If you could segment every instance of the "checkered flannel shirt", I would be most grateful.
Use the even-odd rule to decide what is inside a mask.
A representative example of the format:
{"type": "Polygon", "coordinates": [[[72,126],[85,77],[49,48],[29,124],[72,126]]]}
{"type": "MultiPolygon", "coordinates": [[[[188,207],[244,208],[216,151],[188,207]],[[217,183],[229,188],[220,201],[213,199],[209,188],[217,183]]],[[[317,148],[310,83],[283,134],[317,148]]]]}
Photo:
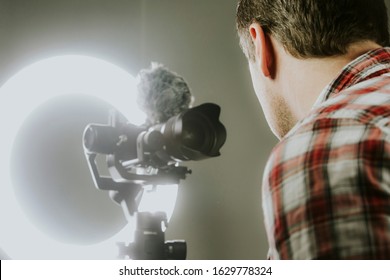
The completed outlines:
{"type": "Polygon", "coordinates": [[[269,259],[390,259],[390,48],[381,48],[364,54],[346,66],[338,77],[323,90],[308,116],[298,123],[273,150],[265,170],[263,184],[263,206],[266,230],[270,247],[269,259]]]}

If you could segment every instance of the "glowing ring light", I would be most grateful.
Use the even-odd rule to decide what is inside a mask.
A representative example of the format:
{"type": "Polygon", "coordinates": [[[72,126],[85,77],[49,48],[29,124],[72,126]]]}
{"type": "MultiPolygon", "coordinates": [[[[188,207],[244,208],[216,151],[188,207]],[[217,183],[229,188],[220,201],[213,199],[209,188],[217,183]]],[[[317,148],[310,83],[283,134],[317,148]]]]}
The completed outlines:
{"type": "MultiPolygon", "coordinates": [[[[17,132],[27,116],[39,105],[54,97],[67,94],[87,94],[101,99],[112,105],[133,123],[139,125],[144,121],[145,117],[136,105],[135,98],[136,87],[135,80],[131,75],[122,69],[112,64],[99,59],[83,56],[68,55],[55,57],[43,60],[26,67],[10,79],[0,90],[0,120],[2,130],[7,132],[1,135],[0,155],[0,177],[1,181],[0,206],[0,246],[11,258],[22,259],[108,259],[115,258],[116,251],[115,242],[128,240],[133,230],[133,225],[129,223],[124,229],[110,239],[96,245],[85,246],[64,244],[50,238],[40,231],[27,219],[19,205],[12,189],[9,166],[11,155],[11,149],[17,132]]],[[[170,212],[174,211],[171,204],[170,212]]]]}

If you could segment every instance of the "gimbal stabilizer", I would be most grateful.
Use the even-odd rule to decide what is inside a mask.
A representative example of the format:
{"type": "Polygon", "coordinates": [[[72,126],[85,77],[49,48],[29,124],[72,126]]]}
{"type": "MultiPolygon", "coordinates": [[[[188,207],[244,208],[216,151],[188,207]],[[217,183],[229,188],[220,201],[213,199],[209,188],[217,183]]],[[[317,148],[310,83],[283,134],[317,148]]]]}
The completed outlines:
{"type": "Polygon", "coordinates": [[[135,241],[129,245],[119,244],[120,257],[128,257],[132,259],[186,259],[186,243],[182,241],[166,241],[163,226],[168,227],[166,213],[160,212],[155,213],[143,212],[138,212],[138,206],[145,186],[177,184],[192,172],[186,167],[178,165],[180,161],[199,160],[219,156],[219,151],[226,139],[226,129],[219,121],[220,107],[214,104],[207,103],[190,109],[170,119],[165,123],[146,128],[126,123],[125,119],[114,112],[111,116],[109,125],[90,124],[86,127],[83,137],[84,150],[93,180],[96,187],[101,190],[108,190],[111,198],[121,206],[127,219],[136,218],[135,241]],[[98,154],[106,155],[106,160],[110,176],[101,176],[97,167],[96,158],[98,154]]]}

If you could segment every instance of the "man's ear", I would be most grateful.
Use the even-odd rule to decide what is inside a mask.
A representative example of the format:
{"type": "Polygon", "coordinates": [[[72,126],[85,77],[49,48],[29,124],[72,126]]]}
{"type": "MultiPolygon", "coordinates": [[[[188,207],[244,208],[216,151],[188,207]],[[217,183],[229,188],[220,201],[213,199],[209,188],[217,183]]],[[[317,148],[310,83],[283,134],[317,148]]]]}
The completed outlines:
{"type": "Polygon", "coordinates": [[[255,53],[256,61],[260,64],[260,68],[265,77],[271,77],[272,69],[274,60],[273,57],[273,47],[269,37],[264,31],[260,24],[256,23],[252,23],[249,27],[249,32],[251,36],[255,49],[255,53]]]}

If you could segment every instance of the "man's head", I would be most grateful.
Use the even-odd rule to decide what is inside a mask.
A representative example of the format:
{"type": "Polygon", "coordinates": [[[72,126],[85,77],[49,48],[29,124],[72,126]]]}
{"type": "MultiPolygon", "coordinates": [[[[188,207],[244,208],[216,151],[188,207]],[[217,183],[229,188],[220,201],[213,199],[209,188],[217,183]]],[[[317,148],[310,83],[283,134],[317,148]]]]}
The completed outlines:
{"type": "Polygon", "coordinates": [[[296,0],[292,1],[282,0],[241,0],[238,5],[237,12],[237,29],[243,50],[249,59],[254,59],[254,53],[252,41],[249,32],[249,26],[255,22],[259,23],[266,32],[273,35],[291,55],[301,58],[324,57],[345,54],[349,45],[356,42],[370,40],[382,46],[389,46],[389,38],[387,12],[384,0],[296,0]]]}
{"type": "Polygon", "coordinates": [[[282,0],[240,0],[237,9],[237,29],[240,39],[240,45],[248,59],[254,88],[271,129],[278,138],[283,137],[299,119],[306,115],[321,91],[337,74],[343,66],[361,54],[371,49],[389,45],[389,39],[386,7],[383,0],[296,0],[292,1],[282,0]]]}

